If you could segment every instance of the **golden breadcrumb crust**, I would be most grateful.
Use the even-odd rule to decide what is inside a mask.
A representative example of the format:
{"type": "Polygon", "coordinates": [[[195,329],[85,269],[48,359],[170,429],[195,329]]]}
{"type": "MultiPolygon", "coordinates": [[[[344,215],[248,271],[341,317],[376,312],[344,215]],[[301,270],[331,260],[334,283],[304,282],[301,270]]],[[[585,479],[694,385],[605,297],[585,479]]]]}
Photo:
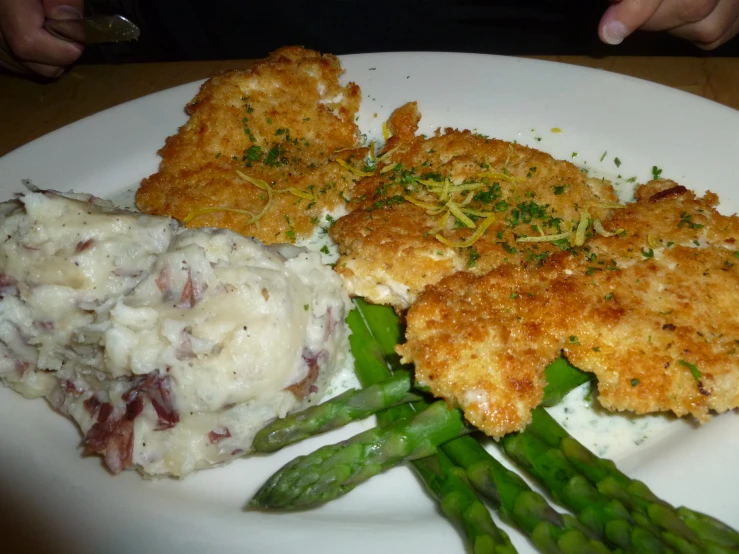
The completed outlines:
{"type": "Polygon", "coordinates": [[[415,362],[417,381],[462,409],[473,424],[495,438],[524,428],[542,397],[545,367],[562,352],[575,367],[597,374],[600,403],[609,410],[629,410],[639,414],[670,411],[679,416],[690,414],[702,422],[710,418],[710,411],[722,412],[739,406],[739,260],[737,252],[739,218],[723,216],[716,211],[717,195],[708,192],[702,199],[673,181],[653,181],[637,189],[637,201],[616,212],[607,225],[625,232],[613,237],[590,236],[584,245],[549,257],[539,268],[509,264],[480,277],[461,272],[427,288],[407,314],[407,342],[397,348],[404,362],[415,362]]]}
{"type": "Polygon", "coordinates": [[[360,180],[353,189],[350,214],[340,219],[330,230],[331,237],[337,242],[341,255],[336,266],[351,294],[362,296],[375,303],[389,304],[402,311],[412,304],[422,289],[459,270],[482,274],[505,263],[539,263],[561,247],[548,242],[518,243],[520,237],[558,234],[576,228],[584,208],[596,219],[606,218],[610,212],[597,204],[616,202],[617,198],[608,181],[590,179],[570,162],[556,160],[547,154],[518,144],[489,138],[467,131],[447,129],[427,138],[415,135],[420,115],[414,102],[397,109],[389,121],[390,137],[373,174],[360,180]],[[476,228],[469,228],[452,215],[445,214],[444,206],[449,200],[468,212],[476,228]],[[494,220],[474,244],[463,246],[491,215],[494,220]],[[439,192],[447,178],[451,180],[448,193],[439,192]]]}
{"type": "Polygon", "coordinates": [[[354,184],[355,177],[333,159],[365,158],[366,149],[359,149],[359,133],[355,120],[361,96],[359,87],[353,83],[343,86],[338,82],[342,71],[337,57],[297,47],[285,47],[246,70],[230,71],[209,79],[186,108],[190,118],[177,134],[168,138],[159,153],[162,158],[159,171],[143,181],[136,198],[137,207],[144,212],[186,220],[189,226],[226,227],[266,242],[293,242],[295,238],[310,234],[323,211],[344,204],[341,195],[354,184]],[[236,169],[249,177],[264,181],[273,188],[273,200],[267,212],[255,222],[249,222],[262,211],[269,199],[269,192],[238,176],[236,169]],[[237,209],[243,212],[224,211],[220,208],[237,209]]]}

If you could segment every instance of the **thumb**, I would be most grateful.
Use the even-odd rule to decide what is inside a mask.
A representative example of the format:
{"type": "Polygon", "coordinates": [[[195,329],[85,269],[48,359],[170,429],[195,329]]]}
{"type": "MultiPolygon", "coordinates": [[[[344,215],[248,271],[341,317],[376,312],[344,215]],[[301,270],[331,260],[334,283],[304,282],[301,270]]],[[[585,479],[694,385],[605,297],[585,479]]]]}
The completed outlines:
{"type": "Polygon", "coordinates": [[[600,19],[599,30],[599,35],[602,41],[608,44],[615,45],[619,44],[652,17],[662,3],[662,0],[615,0],[600,19]]]}
{"type": "Polygon", "coordinates": [[[83,17],[84,11],[84,0],[42,0],[44,8],[44,12],[47,18],[62,19],[77,19],[83,17]]]}

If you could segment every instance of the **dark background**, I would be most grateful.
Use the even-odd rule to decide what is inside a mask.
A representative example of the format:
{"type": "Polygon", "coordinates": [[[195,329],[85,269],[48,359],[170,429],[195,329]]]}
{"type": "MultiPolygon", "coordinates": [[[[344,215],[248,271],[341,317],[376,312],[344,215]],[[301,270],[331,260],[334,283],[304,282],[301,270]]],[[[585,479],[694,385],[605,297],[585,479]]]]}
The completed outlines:
{"type": "Polygon", "coordinates": [[[87,49],[81,63],[166,61],[258,58],[281,46],[298,45],[336,54],[408,50],[470,52],[512,55],[580,55],[739,56],[739,40],[734,40],[708,54],[688,42],[663,33],[638,32],[618,46],[604,45],[597,36],[598,21],[609,4],[606,0],[379,0],[372,1],[342,0],[307,1],[193,0],[87,0],[87,15],[120,13],[138,24],[143,32],[139,41],[131,44],[98,45],[87,49]]]}

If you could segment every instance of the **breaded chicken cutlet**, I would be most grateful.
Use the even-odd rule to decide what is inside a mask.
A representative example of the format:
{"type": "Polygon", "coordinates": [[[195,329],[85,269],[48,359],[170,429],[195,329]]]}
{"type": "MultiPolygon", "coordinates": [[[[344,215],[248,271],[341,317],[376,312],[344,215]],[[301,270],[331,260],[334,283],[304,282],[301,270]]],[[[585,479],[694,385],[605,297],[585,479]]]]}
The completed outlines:
{"type": "Polygon", "coordinates": [[[624,231],[611,237],[593,236],[590,226],[585,244],[550,256],[539,268],[508,264],[481,277],[461,272],[427,288],[407,314],[407,342],[397,348],[404,362],[415,362],[417,381],[452,404],[460,406],[471,423],[495,438],[524,428],[542,397],[545,367],[562,353],[574,366],[597,375],[600,404],[610,410],[629,410],[638,414],[670,411],[679,416],[690,414],[702,421],[709,419],[711,411],[722,412],[739,406],[739,217],[720,215],[715,209],[719,199],[711,192],[700,198],[673,181],[653,181],[637,189],[637,201],[616,212],[607,225],[624,231]]]}
{"type": "Polygon", "coordinates": [[[207,81],[186,108],[190,118],[159,152],[162,158],[159,171],[143,181],[136,197],[137,207],[143,212],[174,217],[192,226],[226,227],[267,243],[290,242],[311,232],[323,212],[344,204],[342,194],[355,183],[356,176],[334,160],[366,157],[366,149],[359,148],[359,133],[355,118],[361,98],[359,87],[353,83],[343,86],[338,82],[342,71],[338,58],[298,47],[286,47],[276,51],[247,70],[226,72],[207,81]]]}
{"type": "Polygon", "coordinates": [[[617,197],[608,181],[589,178],[571,163],[554,159],[550,155],[518,144],[487,138],[470,132],[447,129],[429,138],[416,135],[420,115],[415,103],[409,103],[394,112],[387,125],[392,134],[375,169],[355,185],[349,205],[351,213],[337,221],[330,230],[341,255],[334,269],[343,277],[350,294],[362,296],[375,303],[390,304],[400,311],[408,308],[424,288],[459,270],[483,275],[503,263],[538,263],[567,245],[568,232],[577,226],[586,209],[594,219],[605,219],[617,197]],[[561,241],[539,241],[542,235],[560,235],[561,241]]]}

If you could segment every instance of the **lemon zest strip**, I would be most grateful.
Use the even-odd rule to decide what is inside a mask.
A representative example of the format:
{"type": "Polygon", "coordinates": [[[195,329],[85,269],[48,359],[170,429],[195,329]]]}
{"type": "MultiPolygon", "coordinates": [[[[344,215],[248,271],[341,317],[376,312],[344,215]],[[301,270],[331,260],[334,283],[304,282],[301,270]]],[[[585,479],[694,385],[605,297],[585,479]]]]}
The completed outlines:
{"type": "Polygon", "coordinates": [[[288,188],[276,190],[275,193],[283,193],[287,192],[292,194],[300,198],[308,199],[309,200],[313,200],[314,196],[310,193],[301,190],[294,187],[288,187],[288,188]]]}
{"type": "Polygon", "coordinates": [[[383,153],[377,160],[378,162],[382,162],[387,159],[401,147],[397,146],[383,153]]]}
{"type": "Polygon", "coordinates": [[[438,208],[438,206],[433,205],[422,202],[409,195],[404,195],[403,198],[407,201],[417,206],[429,211],[434,210],[438,208]]]}
{"type": "Polygon", "coordinates": [[[250,219],[247,224],[255,223],[264,216],[271,205],[273,200],[273,193],[272,188],[263,180],[251,177],[236,169],[236,174],[241,178],[263,190],[266,190],[268,194],[268,198],[267,202],[261,211],[250,219]]]}
{"type": "Polygon", "coordinates": [[[386,142],[389,138],[390,138],[391,134],[390,130],[387,124],[387,122],[383,122],[382,127],[383,137],[386,142]]]}
{"type": "Polygon", "coordinates": [[[538,242],[553,242],[571,237],[569,232],[564,232],[558,234],[550,235],[532,236],[516,238],[516,242],[538,242]]]}
{"type": "Polygon", "coordinates": [[[479,217],[488,217],[492,215],[495,215],[491,212],[484,212],[476,210],[469,208],[461,208],[461,210],[464,214],[471,215],[479,217]]]}
{"type": "Polygon", "coordinates": [[[515,183],[524,181],[524,178],[503,174],[505,173],[491,172],[487,172],[479,174],[480,179],[486,177],[490,179],[498,179],[507,181],[515,183]]]}
{"type": "Polygon", "coordinates": [[[594,229],[598,235],[605,237],[610,237],[624,233],[624,229],[618,229],[612,232],[607,231],[603,226],[600,220],[594,220],[593,225],[594,229]]]}
{"type": "Polygon", "coordinates": [[[198,217],[209,213],[220,212],[231,212],[240,214],[245,215],[249,215],[252,219],[256,216],[253,213],[246,210],[226,207],[208,207],[202,209],[191,212],[182,220],[183,223],[187,223],[198,217]]]}
{"type": "Polygon", "coordinates": [[[598,203],[594,203],[589,205],[594,208],[605,209],[625,209],[627,206],[624,204],[609,202],[602,202],[598,203]]]}
{"type": "Polygon", "coordinates": [[[447,202],[446,206],[453,215],[461,222],[467,227],[472,229],[476,228],[476,224],[466,215],[462,211],[459,206],[452,202],[447,202]]]}
{"type": "Polygon", "coordinates": [[[585,241],[585,237],[590,221],[590,216],[587,210],[583,209],[580,214],[581,215],[580,220],[575,235],[574,245],[578,246],[582,246],[585,241]]]}
{"type": "Polygon", "coordinates": [[[465,248],[470,246],[476,242],[481,237],[485,231],[495,220],[495,216],[491,215],[481,222],[481,223],[477,229],[466,241],[457,243],[445,238],[440,234],[436,234],[435,237],[438,241],[448,246],[456,248],[465,248]]]}
{"type": "Polygon", "coordinates": [[[362,177],[366,177],[373,176],[375,172],[368,172],[360,170],[354,167],[345,161],[341,159],[335,159],[334,161],[349,171],[353,174],[362,177]]]}

